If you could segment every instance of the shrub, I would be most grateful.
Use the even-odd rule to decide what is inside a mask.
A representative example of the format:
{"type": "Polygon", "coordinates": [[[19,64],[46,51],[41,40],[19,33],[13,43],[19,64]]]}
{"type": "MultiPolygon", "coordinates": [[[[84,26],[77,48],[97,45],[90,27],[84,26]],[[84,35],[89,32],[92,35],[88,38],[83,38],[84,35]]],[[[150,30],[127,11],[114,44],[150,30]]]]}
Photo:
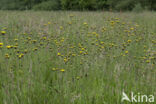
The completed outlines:
{"type": "Polygon", "coordinates": [[[144,10],[140,3],[138,3],[138,5],[137,3],[133,9],[134,12],[142,12],[144,10]]]}
{"type": "Polygon", "coordinates": [[[51,0],[53,1],[46,1],[41,3],[34,6],[33,5],[33,10],[56,10],[60,9],[59,6],[59,2],[55,0],[51,0]]]}

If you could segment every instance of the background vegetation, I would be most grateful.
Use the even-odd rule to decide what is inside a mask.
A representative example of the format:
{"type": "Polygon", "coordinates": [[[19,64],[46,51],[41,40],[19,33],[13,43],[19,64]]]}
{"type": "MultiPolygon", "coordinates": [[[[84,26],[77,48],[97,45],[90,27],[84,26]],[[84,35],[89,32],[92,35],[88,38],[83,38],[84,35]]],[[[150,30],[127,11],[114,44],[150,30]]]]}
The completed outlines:
{"type": "Polygon", "coordinates": [[[156,1],[154,0],[0,0],[0,9],[5,10],[27,10],[31,9],[38,10],[111,10],[124,11],[135,10],[133,11],[148,10],[156,10],[156,1]]]}

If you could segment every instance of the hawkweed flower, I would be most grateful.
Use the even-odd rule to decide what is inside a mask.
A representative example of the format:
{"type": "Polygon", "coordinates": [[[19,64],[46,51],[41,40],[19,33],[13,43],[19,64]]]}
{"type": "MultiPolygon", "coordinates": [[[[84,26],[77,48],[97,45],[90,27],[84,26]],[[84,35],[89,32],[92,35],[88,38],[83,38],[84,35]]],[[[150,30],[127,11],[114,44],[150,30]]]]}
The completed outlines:
{"type": "Polygon", "coordinates": [[[76,56],[76,54],[72,54],[72,56],[76,56]]]}
{"type": "Polygon", "coordinates": [[[60,69],[61,72],[65,72],[65,69],[60,69]]]}
{"type": "Polygon", "coordinates": [[[58,69],[56,68],[52,68],[53,71],[56,71],[58,69]]]}
{"type": "Polygon", "coordinates": [[[125,51],[126,54],[128,54],[128,51],[125,51]]]}
{"type": "Polygon", "coordinates": [[[63,26],[60,26],[61,31],[63,28],[63,26]]]}
{"type": "Polygon", "coordinates": [[[15,42],[19,41],[17,40],[19,39],[14,39],[15,42]]]}
{"type": "Polygon", "coordinates": [[[12,48],[13,47],[9,45],[5,47],[7,48],[8,49],[12,48]]]}
{"type": "Polygon", "coordinates": [[[134,28],[132,27],[129,29],[134,30],[134,28]]]}
{"type": "Polygon", "coordinates": [[[64,58],[64,59],[65,64],[68,60],[67,58],[64,58]]]}
{"type": "Polygon", "coordinates": [[[129,40],[126,42],[131,43],[132,40],[129,40]]]}
{"type": "Polygon", "coordinates": [[[32,40],[33,43],[36,43],[38,41],[36,40],[32,40]]]}
{"type": "Polygon", "coordinates": [[[83,24],[84,25],[88,25],[85,21],[83,24]]]}
{"type": "Polygon", "coordinates": [[[51,22],[48,22],[48,24],[51,24],[51,22]]]}
{"type": "Polygon", "coordinates": [[[5,58],[9,59],[10,58],[9,54],[5,54],[5,58]]]}
{"type": "Polygon", "coordinates": [[[80,51],[80,54],[84,53],[82,52],[84,51],[80,51]]]}
{"type": "Polygon", "coordinates": [[[150,60],[146,60],[146,63],[150,63],[150,60]]]}
{"type": "Polygon", "coordinates": [[[1,34],[4,35],[6,34],[6,31],[1,31],[1,34]]]}
{"type": "Polygon", "coordinates": [[[20,53],[22,54],[18,54],[20,55],[18,56],[20,60],[24,55],[25,54],[20,53]]]}
{"type": "Polygon", "coordinates": [[[13,46],[14,49],[17,49],[17,46],[13,46]]]}
{"type": "Polygon", "coordinates": [[[58,52],[57,55],[60,56],[61,56],[61,53],[58,52]]]}
{"type": "Polygon", "coordinates": [[[0,48],[3,47],[3,43],[0,43],[0,48]]]}
{"type": "Polygon", "coordinates": [[[28,51],[26,48],[24,51],[25,55],[28,51]]]}

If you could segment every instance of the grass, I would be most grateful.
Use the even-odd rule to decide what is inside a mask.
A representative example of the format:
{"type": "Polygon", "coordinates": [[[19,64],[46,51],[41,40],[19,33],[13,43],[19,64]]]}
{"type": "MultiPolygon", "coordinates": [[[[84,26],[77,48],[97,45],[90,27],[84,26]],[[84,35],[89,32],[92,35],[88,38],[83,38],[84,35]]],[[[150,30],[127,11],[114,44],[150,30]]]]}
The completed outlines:
{"type": "MultiPolygon", "coordinates": [[[[131,92],[156,96],[156,33],[156,12],[130,13],[92,12],[68,12],[64,11],[52,12],[40,12],[26,11],[22,12],[12,11],[0,11],[0,32],[1,30],[0,39],[0,104],[122,104],[121,99],[123,89],[129,97],[131,92]]],[[[125,101],[124,104],[128,104],[130,103],[125,101]]],[[[145,101],[141,104],[147,104],[145,101]]]]}

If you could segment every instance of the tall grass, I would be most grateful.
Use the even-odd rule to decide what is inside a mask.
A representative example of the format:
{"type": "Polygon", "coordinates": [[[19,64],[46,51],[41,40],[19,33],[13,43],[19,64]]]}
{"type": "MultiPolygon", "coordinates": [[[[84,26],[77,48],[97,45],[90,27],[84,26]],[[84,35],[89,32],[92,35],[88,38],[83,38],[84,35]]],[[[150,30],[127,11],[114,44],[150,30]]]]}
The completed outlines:
{"type": "MultiPolygon", "coordinates": [[[[122,104],[121,99],[123,89],[129,96],[131,92],[150,95],[151,94],[156,95],[156,43],[156,24],[156,12],[130,13],[93,12],[64,12],[60,11],[54,12],[39,12],[27,11],[23,12],[11,11],[0,11],[0,30],[7,33],[0,35],[0,43],[3,43],[0,49],[0,104],[122,104]],[[8,45],[12,48],[7,48],[8,45]]],[[[129,104],[126,100],[123,104],[129,104]]],[[[146,102],[142,103],[146,104],[146,102]]]]}

